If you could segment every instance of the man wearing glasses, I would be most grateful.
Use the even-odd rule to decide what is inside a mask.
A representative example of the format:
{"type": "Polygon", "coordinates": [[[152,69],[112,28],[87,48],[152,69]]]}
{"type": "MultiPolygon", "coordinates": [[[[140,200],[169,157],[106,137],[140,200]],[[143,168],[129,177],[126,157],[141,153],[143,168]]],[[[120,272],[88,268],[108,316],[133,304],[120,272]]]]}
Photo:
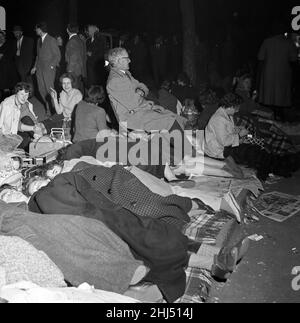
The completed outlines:
{"type": "Polygon", "coordinates": [[[147,95],[149,94],[149,90],[146,85],[136,80],[129,71],[129,65],[131,61],[127,51],[123,48],[115,48],[109,51],[108,60],[111,68],[107,83],[107,91],[113,108],[119,123],[127,123],[127,128],[131,130],[143,130],[149,132],[158,130],[183,129],[187,120],[167,110],[160,106],[154,104],[154,102],[146,99],[147,95]]]}

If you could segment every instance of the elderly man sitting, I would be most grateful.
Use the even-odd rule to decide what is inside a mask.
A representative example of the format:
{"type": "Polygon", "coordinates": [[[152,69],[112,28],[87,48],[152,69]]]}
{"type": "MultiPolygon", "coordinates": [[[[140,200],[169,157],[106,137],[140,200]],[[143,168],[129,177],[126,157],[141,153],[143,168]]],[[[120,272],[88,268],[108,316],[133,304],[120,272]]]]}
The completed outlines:
{"type": "Polygon", "coordinates": [[[155,105],[154,102],[145,99],[149,92],[147,86],[133,78],[129,70],[130,59],[127,52],[124,48],[115,48],[109,51],[108,58],[111,68],[107,84],[107,91],[113,108],[120,123],[127,124],[127,128],[133,130],[143,130],[149,132],[156,130],[169,130],[184,128],[186,121],[187,120],[167,110],[160,106],[155,105]]]}

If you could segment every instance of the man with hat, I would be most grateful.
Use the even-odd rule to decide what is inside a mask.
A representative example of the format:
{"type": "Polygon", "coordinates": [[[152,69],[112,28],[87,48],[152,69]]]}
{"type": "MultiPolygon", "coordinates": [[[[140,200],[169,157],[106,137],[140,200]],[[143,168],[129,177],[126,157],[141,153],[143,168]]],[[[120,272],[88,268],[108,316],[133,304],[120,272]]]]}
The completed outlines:
{"type": "Polygon", "coordinates": [[[33,65],[34,59],[34,42],[32,38],[27,37],[23,35],[23,30],[21,26],[15,26],[13,29],[13,33],[16,39],[15,42],[15,61],[16,67],[19,77],[22,82],[27,82],[31,80],[30,76],[30,72],[33,65]]]}

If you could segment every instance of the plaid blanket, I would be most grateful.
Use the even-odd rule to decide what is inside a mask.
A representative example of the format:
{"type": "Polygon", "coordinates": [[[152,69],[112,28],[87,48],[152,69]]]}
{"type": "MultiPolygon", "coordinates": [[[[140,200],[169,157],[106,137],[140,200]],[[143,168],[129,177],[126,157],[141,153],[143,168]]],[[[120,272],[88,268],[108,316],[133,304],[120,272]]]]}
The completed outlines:
{"type": "Polygon", "coordinates": [[[254,119],[244,116],[236,116],[235,119],[236,125],[239,127],[243,127],[249,130],[249,131],[254,137],[254,141],[250,143],[261,146],[269,153],[280,155],[283,155],[296,152],[295,147],[292,142],[281,129],[280,129],[275,125],[261,119],[257,123],[254,119]]]}
{"type": "MultiPolygon", "coordinates": [[[[215,244],[215,240],[223,225],[232,218],[232,215],[222,211],[212,215],[207,214],[205,211],[199,211],[199,213],[193,216],[190,223],[184,228],[184,234],[191,239],[200,242],[208,244],[215,244]]],[[[185,293],[181,299],[176,302],[179,303],[205,303],[208,299],[211,287],[214,281],[210,274],[210,272],[206,270],[191,268],[187,268],[186,272],[187,280],[186,289],[185,293]]]]}

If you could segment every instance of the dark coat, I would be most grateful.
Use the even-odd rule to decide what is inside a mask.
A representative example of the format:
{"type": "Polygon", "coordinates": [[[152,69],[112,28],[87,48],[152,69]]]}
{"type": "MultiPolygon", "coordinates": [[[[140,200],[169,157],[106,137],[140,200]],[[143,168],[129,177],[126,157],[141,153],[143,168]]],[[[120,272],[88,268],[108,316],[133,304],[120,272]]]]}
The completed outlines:
{"type": "Polygon", "coordinates": [[[143,184],[139,179],[119,165],[108,168],[100,166],[93,166],[83,163],[79,163],[74,170],[79,169],[79,174],[85,178],[95,190],[103,194],[103,195],[114,203],[126,209],[139,216],[156,218],[177,226],[181,230],[184,224],[190,223],[190,219],[187,213],[192,209],[192,204],[191,199],[172,195],[167,197],[163,197],[154,193],[143,184]],[[83,166],[85,169],[80,170],[83,166]]]}
{"type": "Polygon", "coordinates": [[[51,182],[36,193],[31,199],[29,203],[29,207],[30,211],[44,214],[62,214],[79,215],[96,219],[104,223],[116,234],[128,244],[136,259],[144,261],[145,265],[151,269],[147,277],[147,281],[154,283],[160,288],[165,297],[169,302],[173,302],[183,295],[186,285],[185,268],[188,262],[187,245],[188,239],[174,226],[159,220],[147,217],[141,217],[113,203],[102,194],[94,189],[84,178],[77,173],[73,172],[59,175],[51,182]]]}
{"type": "MultiPolygon", "coordinates": [[[[34,43],[33,39],[25,36],[23,36],[23,38],[20,51],[20,56],[15,56],[16,66],[18,72],[22,79],[24,77],[29,75],[34,63],[34,43]]],[[[15,53],[17,53],[17,40],[15,40],[14,43],[15,53]]]]}
{"type": "Polygon", "coordinates": [[[3,89],[12,89],[15,85],[17,81],[17,75],[16,68],[14,62],[14,47],[12,42],[8,41],[6,41],[0,48],[0,56],[2,56],[2,58],[0,58],[0,90],[3,89]]]}
{"type": "Polygon", "coordinates": [[[88,86],[95,85],[104,85],[105,75],[104,63],[105,49],[105,40],[102,36],[98,35],[99,36],[95,36],[94,41],[90,39],[86,40],[86,52],[92,54],[87,56],[87,76],[88,86]]]}
{"type": "Polygon", "coordinates": [[[73,73],[75,76],[79,76],[86,77],[87,73],[86,68],[87,55],[86,57],[86,48],[84,42],[80,39],[81,38],[77,35],[71,38],[67,43],[66,47],[65,56],[67,67],[67,71],[73,73]]]}

